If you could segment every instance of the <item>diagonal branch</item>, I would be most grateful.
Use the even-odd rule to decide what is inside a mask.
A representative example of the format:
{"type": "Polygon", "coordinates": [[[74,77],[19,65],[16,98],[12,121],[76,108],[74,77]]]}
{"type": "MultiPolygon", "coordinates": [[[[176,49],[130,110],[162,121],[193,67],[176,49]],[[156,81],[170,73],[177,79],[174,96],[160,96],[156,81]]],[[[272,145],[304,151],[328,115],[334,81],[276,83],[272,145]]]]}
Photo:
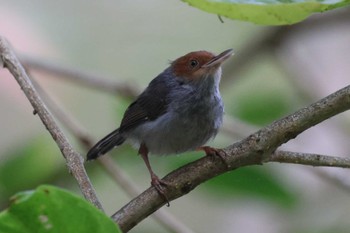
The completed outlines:
{"type": "MultiPolygon", "coordinates": [[[[286,117],[276,121],[246,138],[229,146],[223,150],[226,154],[224,163],[220,157],[207,156],[184,166],[168,174],[164,179],[169,185],[165,191],[165,194],[169,200],[173,200],[184,195],[192,190],[200,184],[214,177],[224,173],[244,166],[261,164],[269,160],[269,158],[280,145],[294,138],[301,133],[311,127],[333,116],[350,109],[350,86],[348,86],[286,117]]],[[[165,204],[165,201],[160,197],[155,189],[151,187],[127,204],[112,216],[125,233],[145,218],[165,204]]],[[[303,162],[307,165],[310,165],[310,161],[304,161],[304,154],[293,154],[295,161],[303,162]]],[[[273,158],[277,161],[287,155],[275,153],[273,158]]],[[[348,159],[336,158],[344,163],[348,163],[348,159]]],[[[316,159],[312,165],[316,166],[321,161],[316,159]]],[[[322,166],[328,165],[323,162],[322,166]]]]}
{"type": "Polygon", "coordinates": [[[30,102],[34,109],[34,114],[36,112],[58,146],[66,160],[66,163],[70,173],[72,174],[77,181],[84,196],[88,200],[97,207],[102,210],[102,206],[99,201],[84,168],[83,163],[83,159],[73,148],[66,137],[60,129],[35,89],[30,79],[11,48],[4,38],[0,36],[0,61],[2,61],[4,67],[8,69],[17,81],[26,96],[30,102]]]}

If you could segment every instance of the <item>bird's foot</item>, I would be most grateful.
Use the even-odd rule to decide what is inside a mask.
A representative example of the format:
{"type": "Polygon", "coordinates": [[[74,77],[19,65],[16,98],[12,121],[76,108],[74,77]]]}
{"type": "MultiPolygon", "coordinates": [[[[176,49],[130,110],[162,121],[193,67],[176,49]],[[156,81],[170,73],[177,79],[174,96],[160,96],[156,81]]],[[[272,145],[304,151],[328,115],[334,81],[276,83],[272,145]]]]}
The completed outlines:
{"type": "Polygon", "coordinates": [[[167,203],[167,207],[171,206],[170,205],[169,201],[164,191],[164,186],[168,186],[169,184],[169,183],[160,179],[154,174],[152,174],[151,179],[151,184],[164,199],[167,203]]]}
{"type": "Polygon", "coordinates": [[[201,147],[200,147],[196,150],[203,150],[206,154],[206,156],[217,156],[225,163],[228,168],[229,166],[229,164],[227,162],[225,157],[227,156],[226,152],[224,150],[217,148],[215,148],[207,146],[203,146],[201,147]]]}

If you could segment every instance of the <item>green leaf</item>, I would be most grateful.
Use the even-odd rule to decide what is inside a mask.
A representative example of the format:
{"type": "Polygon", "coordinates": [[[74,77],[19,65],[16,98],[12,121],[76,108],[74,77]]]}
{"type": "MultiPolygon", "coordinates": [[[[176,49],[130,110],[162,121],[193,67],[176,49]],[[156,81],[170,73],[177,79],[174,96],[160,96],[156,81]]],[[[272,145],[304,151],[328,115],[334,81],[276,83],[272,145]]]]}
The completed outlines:
{"type": "Polygon", "coordinates": [[[252,22],[257,24],[266,25],[278,25],[293,24],[301,21],[308,17],[313,13],[318,12],[322,12],[350,4],[350,0],[271,0],[251,0],[247,1],[237,0],[182,0],[190,5],[191,5],[207,12],[216,14],[233,19],[252,22]]]}
{"type": "Polygon", "coordinates": [[[68,233],[72,232],[77,233],[116,233],[121,232],[110,218],[85,200],[64,190],[51,186],[44,185],[39,187],[34,191],[28,191],[19,193],[12,198],[12,203],[8,209],[0,213],[0,233],[39,233],[43,232],[58,233],[64,232],[68,233]]]}

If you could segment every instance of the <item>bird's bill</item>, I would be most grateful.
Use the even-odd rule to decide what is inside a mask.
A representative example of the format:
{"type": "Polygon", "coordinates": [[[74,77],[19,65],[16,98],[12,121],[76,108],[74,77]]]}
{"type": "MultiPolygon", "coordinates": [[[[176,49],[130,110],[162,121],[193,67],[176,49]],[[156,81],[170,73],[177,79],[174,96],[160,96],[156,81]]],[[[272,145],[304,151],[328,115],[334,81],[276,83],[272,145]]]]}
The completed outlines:
{"type": "Polygon", "coordinates": [[[232,55],[234,54],[233,49],[229,49],[225,51],[216,56],[208,62],[201,67],[207,68],[206,67],[220,66],[226,59],[227,59],[232,55]]]}

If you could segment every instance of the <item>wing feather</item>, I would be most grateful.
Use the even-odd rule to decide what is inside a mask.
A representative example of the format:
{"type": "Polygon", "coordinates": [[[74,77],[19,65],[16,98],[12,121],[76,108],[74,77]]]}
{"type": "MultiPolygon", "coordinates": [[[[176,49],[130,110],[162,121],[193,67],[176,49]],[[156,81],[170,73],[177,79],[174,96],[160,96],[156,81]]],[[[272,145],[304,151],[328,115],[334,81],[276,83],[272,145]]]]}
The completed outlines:
{"type": "Polygon", "coordinates": [[[162,76],[158,76],[153,80],[146,89],[128,108],[125,113],[120,126],[120,132],[126,131],[135,127],[145,122],[154,120],[165,113],[168,105],[168,101],[169,87],[162,76]]]}

